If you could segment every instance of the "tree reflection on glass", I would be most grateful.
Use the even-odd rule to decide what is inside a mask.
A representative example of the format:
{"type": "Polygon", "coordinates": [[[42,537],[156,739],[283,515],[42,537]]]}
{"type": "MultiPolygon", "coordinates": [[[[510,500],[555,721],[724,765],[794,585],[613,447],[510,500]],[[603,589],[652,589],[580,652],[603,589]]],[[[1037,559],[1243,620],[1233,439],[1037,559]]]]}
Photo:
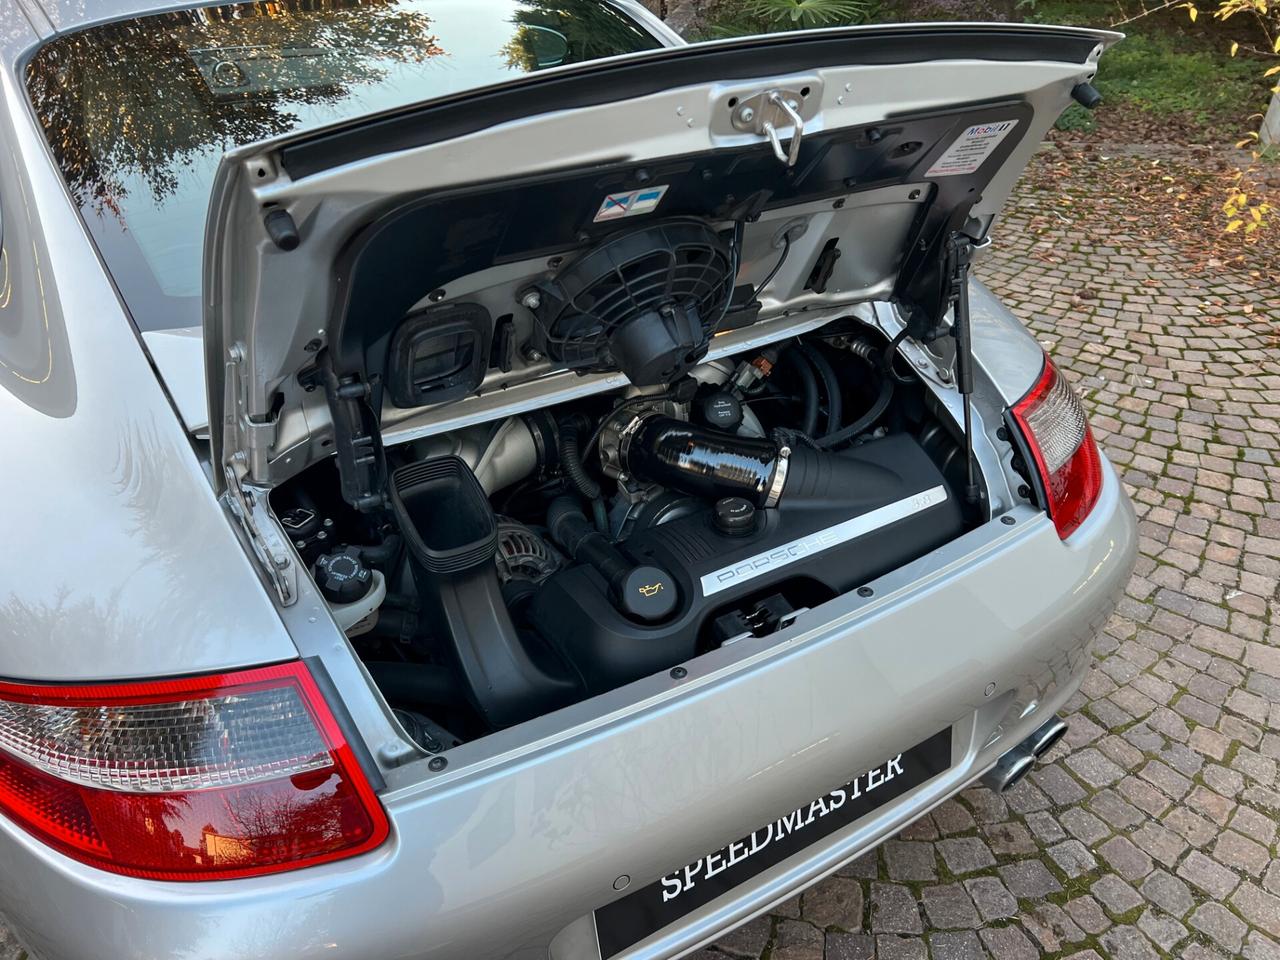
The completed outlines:
{"type": "Polygon", "coordinates": [[[181,168],[197,156],[289,132],[300,123],[292,107],[340,102],[356,87],[380,82],[392,64],[421,63],[446,53],[431,30],[432,19],[393,0],[276,0],[176,12],[121,22],[56,39],[41,50],[28,68],[28,87],[50,143],[78,203],[118,214],[129,177],[141,178],[158,204],[178,188],[181,168]]]}

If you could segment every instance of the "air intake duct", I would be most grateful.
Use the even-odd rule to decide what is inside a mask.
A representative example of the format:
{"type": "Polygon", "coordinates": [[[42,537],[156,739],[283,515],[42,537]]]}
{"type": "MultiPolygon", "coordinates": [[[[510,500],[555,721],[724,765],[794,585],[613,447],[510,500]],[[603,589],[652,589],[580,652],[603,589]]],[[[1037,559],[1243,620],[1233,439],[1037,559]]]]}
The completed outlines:
{"type": "MultiPolygon", "coordinates": [[[[744,437],[654,414],[623,430],[619,450],[620,467],[625,473],[711,501],[727,497],[744,497],[758,507],[777,507],[781,502],[819,504],[849,502],[851,491],[877,481],[867,475],[876,468],[832,453],[804,447],[791,448],[772,439],[744,437]]],[[[885,470],[886,482],[895,479],[885,470]]]]}

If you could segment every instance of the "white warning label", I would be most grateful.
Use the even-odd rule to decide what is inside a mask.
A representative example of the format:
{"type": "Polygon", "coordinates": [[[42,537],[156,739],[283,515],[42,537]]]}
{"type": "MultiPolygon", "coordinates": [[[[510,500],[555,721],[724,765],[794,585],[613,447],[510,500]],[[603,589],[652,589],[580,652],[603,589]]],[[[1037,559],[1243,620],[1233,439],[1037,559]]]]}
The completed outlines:
{"type": "Polygon", "coordinates": [[[969,126],[937,159],[926,173],[926,177],[965,175],[975,173],[985,160],[1017,124],[1017,119],[985,124],[969,126]]]}

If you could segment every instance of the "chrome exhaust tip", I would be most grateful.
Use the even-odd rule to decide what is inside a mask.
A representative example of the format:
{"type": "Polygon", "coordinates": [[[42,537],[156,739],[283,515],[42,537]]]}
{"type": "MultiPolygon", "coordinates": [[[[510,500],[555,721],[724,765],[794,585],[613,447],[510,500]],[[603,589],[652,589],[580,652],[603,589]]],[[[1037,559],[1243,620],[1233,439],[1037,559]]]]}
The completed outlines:
{"type": "Polygon", "coordinates": [[[982,777],[982,783],[995,792],[1003,792],[1009,790],[1024,778],[1034,765],[1035,761],[1034,755],[1019,746],[1003,755],[997,762],[995,766],[982,777]]]}
{"type": "Polygon", "coordinates": [[[993,768],[981,777],[981,782],[995,792],[1003,792],[1012,788],[1028,774],[1038,758],[1044,755],[1061,739],[1068,729],[1066,722],[1055,716],[1045,723],[1022,742],[1001,756],[993,768]]]}
{"type": "Polygon", "coordinates": [[[1023,745],[1027,747],[1035,758],[1039,758],[1049,751],[1065,734],[1068,729],[1067,723],[1056,715],[1039,728],[1023,745]]]}

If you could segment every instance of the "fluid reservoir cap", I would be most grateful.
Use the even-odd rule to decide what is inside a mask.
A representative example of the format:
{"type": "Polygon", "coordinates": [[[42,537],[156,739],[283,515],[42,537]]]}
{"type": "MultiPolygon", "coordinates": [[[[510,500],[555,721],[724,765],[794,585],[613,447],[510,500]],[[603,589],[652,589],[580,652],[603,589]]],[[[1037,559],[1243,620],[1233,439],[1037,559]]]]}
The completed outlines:
{"type": "Polygon", "coordinates": [[[745,536],[754,532],[756,519],[756,508],[749,500],[739,497],[729,497],[717,501],[714,508],[714,522],[718,531],[729,536],[745,536]]]}
{"type": "Polygon", "coordinates": [[[366,596],[374,583],[372,572],[364,563],[357,549],[353,547],[347,547],[321,557],[315,563],[315,579],[325,599],[334,604],[349,604],[360,600],[366,596]]]}
{"type": "Polygon", "coordinates": [[[732,394],[726,391],[717,391],[704,398],[700,404],[700,412],[705,423],[716,428],[726,430],[736,430],[743,422],[743,412],[741,402],[732,394]]]}
{"type": "Polygon", "coordinates": [[[622,612],[635,619],[646,622],[656,622],[668,618],[678,606],[678,595],[673,578],[663,570],[651,565],[643,565],[633,568],[617,585],[619,594],[618,599],[622,612]]]}

